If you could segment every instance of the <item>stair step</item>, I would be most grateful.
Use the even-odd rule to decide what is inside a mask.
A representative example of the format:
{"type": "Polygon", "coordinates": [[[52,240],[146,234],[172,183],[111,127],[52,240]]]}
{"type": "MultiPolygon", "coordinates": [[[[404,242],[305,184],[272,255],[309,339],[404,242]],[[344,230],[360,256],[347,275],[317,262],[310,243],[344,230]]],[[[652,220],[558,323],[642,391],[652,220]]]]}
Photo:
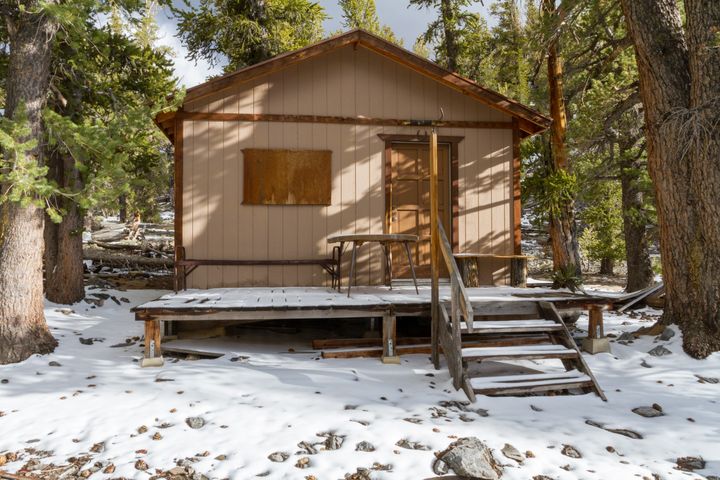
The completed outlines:
{"type": "Polygon", "coordinates": [[[471,387],[475,393],[484,394],[515,394],[589,387],[593,384],[592,379],[587,375],[576,370],[566,371],[568,372],[528,374],[489,377],[476,377],[469,380],[471,387]]]}
{"type": "MultiPolygon", "coordinates": [[[[473,321],[473,334],[500,333],[519,333],[559,331],[563,329],[562,325],[552,320],[536,319],[538,320],[513,320],[491,321],[473,321]]],[[[460,333],[469,333],[467,328],[462,328],[460,333]]]]}
{"type": "Polygon", "coordinates": [[[553,358],[562,359],[577,358],[578,355],[576,350],[553,344],[546,344],[542,345],[530,345],[499,347],[488,347],[462,348],[462,358],[467,361],[476,360],[505,360],[553,358]]]}

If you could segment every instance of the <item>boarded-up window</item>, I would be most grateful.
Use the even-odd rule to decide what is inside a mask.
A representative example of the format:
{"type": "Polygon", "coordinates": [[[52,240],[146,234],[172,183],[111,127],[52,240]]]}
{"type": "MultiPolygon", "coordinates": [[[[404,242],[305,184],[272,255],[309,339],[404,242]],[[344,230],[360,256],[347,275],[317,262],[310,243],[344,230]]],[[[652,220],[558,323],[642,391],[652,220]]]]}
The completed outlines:
{"type": "Polygon", "coordinates": [[[331,150],[310,150],[244,149],[244,176],[243,203],[253,205],[331,205],[331,150]]]}

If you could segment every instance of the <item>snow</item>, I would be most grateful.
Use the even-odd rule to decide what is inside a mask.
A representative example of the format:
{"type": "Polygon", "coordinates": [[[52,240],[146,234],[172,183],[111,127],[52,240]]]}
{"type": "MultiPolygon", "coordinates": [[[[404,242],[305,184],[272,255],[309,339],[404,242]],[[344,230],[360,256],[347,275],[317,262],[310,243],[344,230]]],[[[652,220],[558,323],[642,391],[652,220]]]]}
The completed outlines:
{"type": "MultiPolygon", "coordinates": [[[[594,395],[502,398],[479,397],[476,404],[460,408],[440,402],[467,400],[453,389],[447,370],[434,371],[426,355],[403,355],[401,365],[384,365],[377,359],[321,359],[309,346],[310,333],[291,334],[277,330],[256,330],[240,338],[184,342],[226,354],[214,360],[169,361],[160,369],[139,369],[140,345],[110,348],[142,332],[142,323],[134,321],[129,308],[154,299],[165,291],[105,291],[130,303],[108,301],[96,309],[85,303],[75,304],[71,315],[64,306],[47,304],[46,316],[59,345],[53,354],[33,357],[20,364],[0,366],[0,409],[0,452],[22,452],[21,458],[0,468],[14,473],[34,455],[23,450],[30,448],[49,451],[42,463],[66,464],[68,457],[88,453],[94,462],[112,463],[117,467],[113,474],[94,473],[91,478],[148,478],[156,469],[169,470],[181,459],[194,458],[193,468],[211,478],[247,479],[268,472],[267,479],[298,478],[339,479],[359,468],[375,464],[392,465],[392,471],[372,471],[374,479],[420,479],[434,477],[430,467],[435,455],[458,437],[477,436],[495,450],[495,456],[506,465],[503,479],[528,479],[541,474],[556,479],[622,479],[651,477],[693,479],[720,474],[720,384],[700,383],[697,376],[720,378],[720,353],[699,361],[682,354],[680,332],[665,343],[646,336],[626,345],[612,342],[613,353],[585,357],[609,399],[607,404],[594,395]],[[345,436],[338,450],[321,450],[315,455],[297,454],[299,441],[321,442],[323,431],[345,436]],[[705,469],[691,474],[674,469],[677,457],[701,456],[708,462],[705,469]],[[506,442],[535,455],[520,465],[499,453],[506,442]],[[631,408],[660,404],[666,415],[649,419],[632,413],[631,408]],[[645,438],[633,439],[586,424],[587,419],[609,428],[631,429],[645,438]],[[674,353],[658,359],[645,353],[660,343],[674,353]],[[395,445],[403,439],[429,446],[430,450],[409,450],[395,445]],[[291,455],[285,463],[270,462],[267,455],[280,450],[291,455]],[[184,419],[199,416],[207,422],[201,429],[190,429],[184,419]],[[365,440],[377,447],[374,452],[355,452],[355,444],[365,440]],[[563,456],[563,445],[571,445],[583,455],[578,459],[563,456]],[[311,465],[303,471],[295,467],[297,460],[307,455],[311,465]],[[139,458],[151,466],[147,474],[134,469],[139,458]],[[104,451],[89,453],[93,444],[105,442],[104,451]],[[80,344],[79,337],[98,339],[91,345],[80,344]],[[163,438],[151,440],[156,432],[163,438]],[[643,360],[653,368],[640,366],[643,360]],[[139,435],[140,426],[149,428],[139,435]]],[[[657,312],[648,309],[640,314],[606,314],[606,332],[616,335],[652,323],[657,312]]],[[[582,316],[579,326],[587,329],[587,318],[582,316]]]]}

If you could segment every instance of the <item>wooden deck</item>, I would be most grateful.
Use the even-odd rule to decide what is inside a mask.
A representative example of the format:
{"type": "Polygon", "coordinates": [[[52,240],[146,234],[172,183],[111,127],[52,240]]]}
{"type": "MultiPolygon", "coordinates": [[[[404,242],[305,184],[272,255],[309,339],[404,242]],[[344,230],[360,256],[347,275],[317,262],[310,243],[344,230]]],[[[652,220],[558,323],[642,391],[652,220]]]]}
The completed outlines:
{"type": "MultiPolygon", "coordinates": [[[[396,348],[397,344],[395,333],[396,318],[409,316],[430,317],[431,305],[431,287],[421,285],[417,294],[411,285],[400,285],[392,287],[354,287],[349,298],[346,292],[323,287],[231,288],[222,288],[203,290],[187,290],[169,294],[133,308],[136,320],[145,322],[146,345],[145,350],[146,363],[150,366],[160,362],[161,352],[162,322],[205,321],[256,321],[289,319],[320,319],[335,320],[353,318],[382,318],[383,338],[383,360],[387,362],[398,361],[396,348]]],[[[545,289],[533,289],[506,287],[481,287],[467,289],[477,319],[502,316],[509,303],[525,304],[541,301],[586,308],[590,305],[605,302],[607,299],[545,289]]],[[[440,286],[440,302],[450,302],[450,286],[440,286]]]]}

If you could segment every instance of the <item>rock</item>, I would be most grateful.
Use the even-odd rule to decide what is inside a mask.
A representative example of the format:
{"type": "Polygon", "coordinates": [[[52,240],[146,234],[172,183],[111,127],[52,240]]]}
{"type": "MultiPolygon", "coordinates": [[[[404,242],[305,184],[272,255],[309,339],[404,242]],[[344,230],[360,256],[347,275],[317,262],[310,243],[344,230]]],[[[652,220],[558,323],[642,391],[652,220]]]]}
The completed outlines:
{"type": "Polygon", "coordinates": [[[449,471],[449,467],[447,463],[446,463],[442,460],[438,458],[436,458],[432,466],[432,469],[435,474],[441,476],[446,475],[449,471]]]}
{"type": "Polygon", "coordinates": [[[495,459],[490,449],[481,441],[475,437],[467,437],[459,439],[451,444],[445,451],[436,456],[450,468],[456,475],[473,479],[486,480],[498,480],[502,474],[502,468],[495,459]]]}
{"type": "Polygon", "coordinates": [[[215,460],[222,461],[223,461],[227,460],[227,456],[223,454],[222,454],[215,457],[215,460]]]}
{"type": "Polygon", "coordinates": [[[121,302],[126,303],[130,303],[130,300],[129,299],[125,297],[121,297],[120,300],[121,302]]]}
{"type": "Polygon", "coordinates": [[[106,474],[111,474],[115,472],[115,468],[114,464],[110,463],[103,469],[103,473],[106,474]]]}
{"type": "Polygon", "coordinates": [[[272,453],[268,456],[269,461],[270,460],[276,463],[281,463],[285,461],[289,458],[289,454],[285,452],[278,452],[280,451],[272,453]]]}
{"type": "Polygon", "coordinates": [[[186,476],[187,473],[184,467],[177,466],[167,471],[167,475],[168,474],[172,476],[186,476]]]}
{"type": "Polygon", "coordinates": [[[532,477],[532,480],[554,480],[553,478],[545,475],[537,475],[532,477]]]}
{"type": "Polygon", "coordinates": [[[9,383],[9,379],[2,379],[1,381],[0,379],[0,384],[7,384],[9,383]]]}
{"type": "Polygon", "coordinates": [[[506,443],[501,451],[504,456],[519,463],[523,463],[524,459],[523,455],[512,445],[508,443],[506,443]]]}
{"type": "Polygon", "coordinates": [[[568,457],[577,459],[582,458],[582,456],[578,450],[572,446],[570,445],[564,445],[562,450],[561,451],[562,454],[568,457]]]}
{"type": "Polygon", "coordinates": [[[409,423],[420,424],[422,423],[422,419],[413,417],[407,417],[409,418],[405,418],[402,420],[409,422],[409,423]]]}
{"type": "Polygon", "coordinates": [[[138,426],[137,433],[139,434],[143,434],[147,432],[148,431],[148,427],[144,425],[143,425],[139,427],[138,426]]]}
{"type": "Polygon", "coordinates": [[[103,442],[100,442],[95,444],[89,450],[94,453],[99,453],[103,452],[105,448],[105,444],[103,442]]]}
{"type": "Polygon", "coordinates": [[[589,419],[584,422],[588,425],[603,429],[612,433],[622,435],[632,439],[643,439],[642,435],[634,431],[628,429],[616,428],[607,428],[602,424],[598,422],[589,419]]]}
{"type": "Polygon", "coordinates": [[[310,464],[310,458],[308,457],[302,457],[296,462],[295,467],[298,468],[302,469],[309,468],[310,464]]]}
{"type": "Polygon", "coordinates": [[[80,337],[79,340],[80,343],[84,345],[93,345],[94,341],[94,339],[92,338],[87,338],[80,337]]]}
{"type": "Polygon", "coordinates": [[[706,463],[702,457],[695,457],[689,456],[687,457],[681,457],[676,460],[677,468],[684,471],[690,471],[701,470],[705,468],[706,463]]]}
{"type": "Polygon", "coordinates": [[[134,466],[136,470],[146,471],[149,467],[145,461],[141,459],[139,460],[137,460],[134,466]]]}
{"type": "Polygon", "coordinates": [[[59,367],[63,366],[58,362],[54,361],[52,361],[48,363],[49,366],[54,367],[59,367]]]}
{"type": "Polygon", "coordinates": [[[72,309],[68,308],[57,308],[59,309],[55,309],[55,312],[64,314],[65,315],[70,315],[75,313],[76,312],[72,309]]]}
{"type": "Polygon", "coordinates": [[[303,441],[298,443],[298,447],[302,449],[298,454],[304,454],[313,455],[318,453],[317,449],[315,448],[314,444],[311,443],[306,441],[303,441]]]}
{"type": "Polygon", "coordinates": [[[100,298],[85,298],[84,301],[89,304],[98,307],[102,307],[104,304],[104,300],[100,298]]]}
{"type": "Polygon", "coordinates": [[[544,411],[543,410],[543,409],[537,406],[531,404],[530,407],[533,411],[540,412],[544,411]]]}
{"type": "Polygon", "coordinates": [[[665,415],[664,414],[661,409],[656,409],[655,406],[643,406],[632,409],[632,412],[636,414],[647,418],[651,418],[661,416],[665,415]]]}
{"type": "Polygon", "coordinates": [[[659,345],[647,352],[650,355],[658,357],[670,355],[673,353],[662,345],[659,345]]]}
{"type": "Polygon", "coordinates": [[[617,337],[617,341],[622,341],[627,342],[634,341],[635,337],[632,333],[628,332],[623,332],[622,334],[617,337]]]}
{"type": "Polygon", "coordinates": [[[205,424],[205,420],[201,417],[190,417],[186,418],[186,423],[190,428],[194,429],[198,429],[202,428],[205,424]]]}
{"type": "Polygon", "coordinates": [[[395,445],[405,449],[416,450],[421,450],[425,451],[430,450],[430,447],[422,444],[419,442],[415,442],[405,439],[400,439],[395,445]]]}
{"type": "Polygon", "coordinates": [[[706,377],[696,374],[695,375],[698,379],[699,384],[700,383],[705,383],[716,384],[720,383],[720,379],[713,377],[706,377]]]}
{"type": "Polygon", "coordinates": [[[375,446],[370,443],[366,441],[362,441],[356,444],[356,446],[355,451],[367,452],[371,452],[375,451],[375,446]]]}
{"type": "Polygon", "coordinates": [[[325,437],[326,439],[323,443],[325,450],[335,450],[340,449],[344,441],[344,437],[335,434],[331,432],[318,433],[317,436],[321,437],[325,437]]]}
{"type": "Polygon", "coordinates": [[[5,465],[8,461],[8,459],[6,455],[2,454],[0,454],[0,467],[5,465]]]}
{"type": "Polygon", "coordinates": [[[668,327],[666,327],[659,337],[660,340],[664,341],[668,341],[675,336],[675,332],[672,328],[668,327]]]}
{"type": "Polygon", "coordinates": [[[641,362],[641,366],[645,368],[654,368],[650,365],[643,359],[641,362]]]}
{"type": "Polygon", "coordinates": [[[152,435],[152,440],[157,441],[162,440],[163,437],[162,436],[159,432],[155,432],[153,436],[152,435]]]}
{"type": "Polygon", "coordinates": [[[369,469],[364,468],[357,468],[356,472],[351,474],[345,474],[345,480],[372,480],[369,469]]]}

